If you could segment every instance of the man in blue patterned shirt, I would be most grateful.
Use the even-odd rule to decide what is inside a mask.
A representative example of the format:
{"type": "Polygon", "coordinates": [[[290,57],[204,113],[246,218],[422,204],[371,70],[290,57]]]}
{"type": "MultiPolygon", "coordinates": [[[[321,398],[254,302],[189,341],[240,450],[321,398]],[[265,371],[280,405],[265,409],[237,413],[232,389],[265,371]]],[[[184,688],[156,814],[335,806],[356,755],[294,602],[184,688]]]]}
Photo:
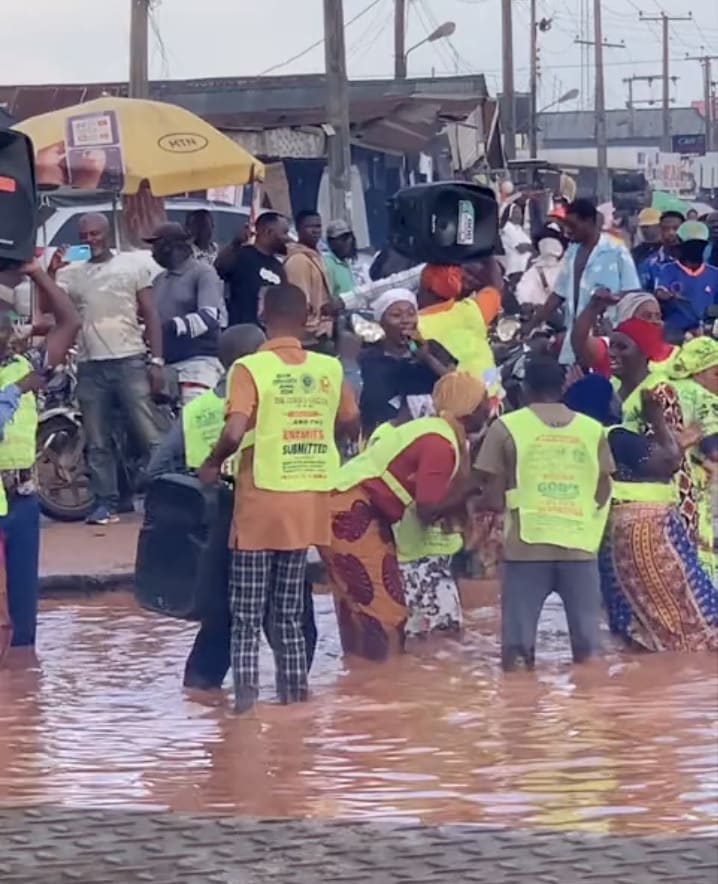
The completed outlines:
{"type": "Polygon", "coordinates": [[[560,307],[564,309],[566,330],[559,361],[567,366],[577,361],[570,340],[571,330],[576,316],[584,310],[597,288],[604,288],[615,294],[640,289],[640,283],[633,259],[625,245],[616,239],[602,232],[596,204],[589,199],[577,199],[567,207],[565,223],[571,242],[567,250],[552,293],[544,306],[536,313],[532,325],[538,324],[560,307]]]}
{"type": "Polygon", "coordinates": [[[667,264],[676,260],[679,245],[677,235],[678,229],[684,220],[683,215],[676,210],[669,210],[662,214],[660,220],[661,246],[657,251],[640,263],[638,270],[642,289],[651,293],[655,292],[657,279],[662,267],[667,264]]]}

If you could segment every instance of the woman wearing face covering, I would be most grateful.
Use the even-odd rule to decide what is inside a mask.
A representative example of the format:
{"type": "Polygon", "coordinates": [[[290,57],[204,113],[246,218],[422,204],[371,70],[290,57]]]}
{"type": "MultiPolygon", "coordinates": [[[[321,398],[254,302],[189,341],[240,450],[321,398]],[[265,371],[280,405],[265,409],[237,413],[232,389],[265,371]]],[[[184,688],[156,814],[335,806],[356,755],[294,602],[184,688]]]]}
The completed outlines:
{"type": "Polygon", "coordinates": [[[565,248],[563,238],[558,230],[547,228],[539,235],[537,243],[538,257],[534,260],[518,282],[516,289],[516,297],[519,303],[535,306],[542,306],[553,291],[565,248]]]}

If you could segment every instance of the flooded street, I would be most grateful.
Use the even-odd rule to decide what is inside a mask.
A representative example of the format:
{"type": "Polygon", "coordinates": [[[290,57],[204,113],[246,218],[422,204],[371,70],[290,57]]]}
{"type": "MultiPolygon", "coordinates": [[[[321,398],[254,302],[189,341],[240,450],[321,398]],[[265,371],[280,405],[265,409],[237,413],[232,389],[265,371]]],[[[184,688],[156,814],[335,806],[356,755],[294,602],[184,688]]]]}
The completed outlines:
{"type": "Polygon", "coordinates": [[[142,613],[128,594],[107,594],[88,599],[44,602],[40,626],[39,662],[24,670],[17,654],[0,673],[0,802],[5,805],[55,804],[71,808],[144,808],[257,816],[408,820],[434,824],[462,822],[621,834],[670,833],[697,835],[715,832],[718,809],[718,687],[715,656],[613,654],[590,666],[571,668],[562,617],[554,608],[542,619],[538,672],[503,676],[498,668],[497,615],[493,605],[469,611],[465,638],[414,645],[405,657],[385,666],[342,661],[329,597],[316,597],[320,636],[309,703],[291,707],[273,705],[273,667],[267,651],[263,651],[262,701],[253,717],[239,719],[232,714],[229,693],[191,694],[181,690],[182,667],[197,627],[142,613]]]}

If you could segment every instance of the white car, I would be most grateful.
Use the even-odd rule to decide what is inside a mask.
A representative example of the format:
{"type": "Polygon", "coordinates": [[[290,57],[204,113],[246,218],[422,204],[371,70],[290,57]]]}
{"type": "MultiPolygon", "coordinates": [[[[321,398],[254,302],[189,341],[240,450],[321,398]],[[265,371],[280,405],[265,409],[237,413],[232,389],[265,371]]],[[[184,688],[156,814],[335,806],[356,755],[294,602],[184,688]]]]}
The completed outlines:
{"type": "MultiPolygon", "coordinates": [[[[36,244],[36,254],[46,267],[55,249],[61,246],[80,245],[79,230],[79,221],[82,216],[89,213],[104,214],[113,225],[113,207],[111,202],[101,199],[81,199],[79,194],[72,193],[66,198],[60,193],[51,193],[42,195],[36,244]]],[[[205,200],[181,198],[169,198],[164,201],[167,221],[184,224],[188,213],[200,209],[208,209],[214,218],[215,239],[221,248],[233,240],[243,223],[248,223],[250,216],[250,206],[235,207],[227,204],[209,202],[205,200]]],[[[28,282],[23,282],[14,292],[15,310],[26,322],[31,316],[31,288],[28,282]]],[[[116,209],[119,220],[122,210],[119,202],[116,209]]],[[[147,260],[152,260],[147,249],[147,260]]]]}

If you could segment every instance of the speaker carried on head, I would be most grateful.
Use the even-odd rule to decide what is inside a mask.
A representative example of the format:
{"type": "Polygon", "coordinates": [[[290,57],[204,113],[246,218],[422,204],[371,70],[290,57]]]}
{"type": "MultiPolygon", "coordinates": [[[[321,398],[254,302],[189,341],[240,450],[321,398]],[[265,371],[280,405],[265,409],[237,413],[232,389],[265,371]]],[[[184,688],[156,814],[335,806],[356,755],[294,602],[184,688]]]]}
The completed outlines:
{"type": "Polygon", "coordinates": [[[389,201],[389,240],[392,247],[401,254],[417,261],[439,264],[456,264],[484,257],[499,252],[498,208],[494,192],[489,188],[462,182],[440,182],[401,189],[389,201]]]}
{"type": "Polygon", "coordinates": [[[26,135],[12,130],[0,129],[0,270],[14,262],[24,262],[32,259],[35,253],[37,224],[37,205],[33,150],[31,141],[26,135]]]}

